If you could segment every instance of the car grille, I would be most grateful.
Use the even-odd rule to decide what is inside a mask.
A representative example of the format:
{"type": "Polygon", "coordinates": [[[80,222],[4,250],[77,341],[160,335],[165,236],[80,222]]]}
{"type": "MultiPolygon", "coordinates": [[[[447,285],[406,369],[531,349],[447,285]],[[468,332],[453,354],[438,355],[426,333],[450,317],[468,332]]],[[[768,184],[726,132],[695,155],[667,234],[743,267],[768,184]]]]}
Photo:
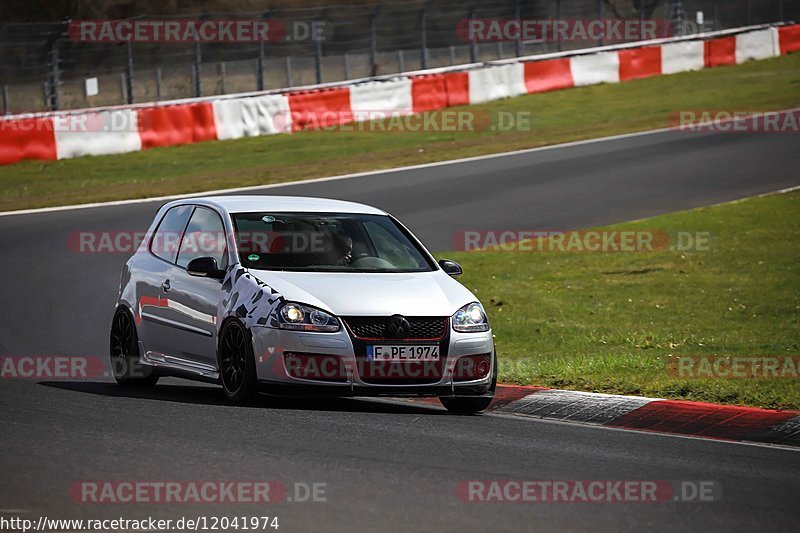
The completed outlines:
{"type": "MultiPolygon", "coordinates": [[[[382,339],[387,338],[385,334],[386,328],[391,317],[347,317],[343,319],[351,333],[357,338],[364,339],[382,339]]],[[[409,337],[409,339],[428,340],[436,340],[440,339],[445,335],[447,324],[447,317],[406,317],[411,327],[409,337]]]]}

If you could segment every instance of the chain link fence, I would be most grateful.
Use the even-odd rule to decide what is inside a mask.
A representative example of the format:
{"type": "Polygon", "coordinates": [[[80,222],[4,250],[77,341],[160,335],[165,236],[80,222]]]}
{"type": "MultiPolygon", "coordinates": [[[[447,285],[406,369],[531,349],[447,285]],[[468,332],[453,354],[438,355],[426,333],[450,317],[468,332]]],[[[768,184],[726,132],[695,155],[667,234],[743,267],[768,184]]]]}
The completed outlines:
{"type": "Polygon", "coordinates": [[[53,24],[0,24],[0,84],[3,113],[12,113],[114,105],[295,87],[460,64],[609,44],[601,39],[590,42],[546,38],[490,42],[465,39],[458,30],[468,19],[605,20],[642,19],[671,21],[674,35],[800,19],[800,0],[483,0],[479,1],[419,0],[321,8],[287,8],[251,13],[193,13],[175,17],[141,16],[138,20],[251,20],[263,21],[282,30],[282,39],[263,42],[158,42],[134,40],[123,42],[85,41],[75,37],[76,20],[53,24]],[[97,78],[97,94],[87,94],[86,79],[97,78]]]}

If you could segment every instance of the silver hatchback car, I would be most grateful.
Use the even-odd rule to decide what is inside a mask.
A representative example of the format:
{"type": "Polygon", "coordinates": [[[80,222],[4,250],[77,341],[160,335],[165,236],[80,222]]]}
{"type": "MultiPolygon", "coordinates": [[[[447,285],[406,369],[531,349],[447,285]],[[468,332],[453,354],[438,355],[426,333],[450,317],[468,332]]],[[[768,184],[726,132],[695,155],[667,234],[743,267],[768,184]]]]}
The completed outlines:
{"type": "Polygon", "coordinates": [[[457,262],[435,259],[402,224],[385,212],[365,205],[328,199],[274,196],[228,196],[177,200],[161,207],[138,250],[124,266],[110,336],[110,355],[115,378],[122,385],[153,386],[160,376],[177,376],[221,384],[230,401],[243,401],[256,393],[352,396],[437,396],[448,410],[461,413],[478,413],[490,404],[496,387],[497,363],[492,334],[484,308],[473,294],[453,278],[462,272],[457,262]]]}

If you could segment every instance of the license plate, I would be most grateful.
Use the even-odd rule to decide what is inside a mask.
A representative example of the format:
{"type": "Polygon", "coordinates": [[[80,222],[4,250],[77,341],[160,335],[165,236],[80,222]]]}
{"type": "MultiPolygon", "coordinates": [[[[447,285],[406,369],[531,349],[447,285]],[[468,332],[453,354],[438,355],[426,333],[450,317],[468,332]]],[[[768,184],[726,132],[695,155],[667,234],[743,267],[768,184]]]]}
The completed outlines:
{"type": "Polygon", "coordinates": [[[438,361],[440,356],[438,345],[373,345],[367,347],[367,358],[377,361],[438,361]]]}

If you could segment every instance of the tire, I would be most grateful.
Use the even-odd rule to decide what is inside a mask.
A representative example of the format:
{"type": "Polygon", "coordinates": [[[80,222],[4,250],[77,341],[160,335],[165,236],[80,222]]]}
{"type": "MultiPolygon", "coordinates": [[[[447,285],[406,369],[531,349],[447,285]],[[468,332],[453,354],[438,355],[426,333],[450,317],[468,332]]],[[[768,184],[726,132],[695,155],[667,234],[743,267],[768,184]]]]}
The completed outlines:
{"type": "Polygon", "coordinates": [[[119,307],[114,315],[110,333],[110,359],[113,376],[119,385],[132,386],[147,388],[152,387],[157,383],[159,377],[152,367],[140,364],[140,357],[137,331],[132,317],[129,311],[123,307],[119,307]]]}
{"type": "Polygon", "coordinates": [[[492,397],[440,397],[439,399],[442,404],[449,412],[457,414],[476,414],[486,409],[491,403],[493,399],[492,397]]]}
{"type": "Polygon", "coordinates": [[[227,399],[233,403],[242,403],[253,399],[257,393],[257,385],[255,363],[251,336],[248,330],[239,322],[235,320],[231,320],[224,324],[219,336],[218,359],[220,374],[220,383],[227,399]]]}

